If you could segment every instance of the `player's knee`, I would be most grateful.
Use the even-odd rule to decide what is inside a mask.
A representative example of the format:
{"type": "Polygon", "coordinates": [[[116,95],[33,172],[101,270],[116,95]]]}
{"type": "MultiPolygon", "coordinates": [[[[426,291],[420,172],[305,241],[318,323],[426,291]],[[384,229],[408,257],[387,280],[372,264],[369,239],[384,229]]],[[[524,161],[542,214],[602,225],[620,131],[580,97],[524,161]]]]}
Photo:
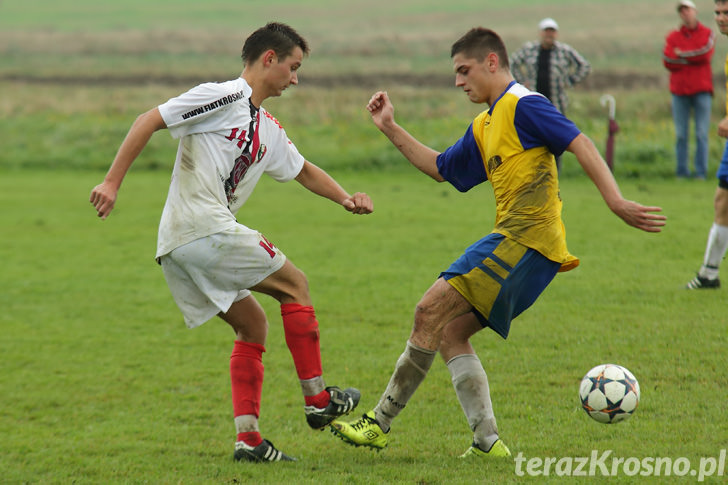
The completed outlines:
{"type": "Polygon", "coordinates": [[[265,345],[268,331],[268,325],[266,321],[265,325],[249,328],[250,327],[234,328],[237,340],[256,344],[265,345]]]}
{"type": "Polygon", "coordinates": [[[728,188],[723,188],[721,185],[716,191],[714,199],[714,203],[716,207],[725,208],[728,206],[728,188]]]}
{"type": "Polygon", "coordinates": [[[441,321],[438,317],[434,305],[430,304],[426,300],[422,300],[415,306],[414,327],[413,331],[416,333],[426,333],[430,334],[440,330],[441,321]]]}
{"type": "Polygon", "coordinates": [[[429,317],[431,313],[431,309],[429,305],[427,305],[422,299],[416,306],[414,315],[416,323],[426,321],[429,317]]]}
{"type": "Polygon", "coordinates": [[[721,225],[728,225],[728,189],[719,188],[716,192],[714,202],[715,222],[721,225]]]}
{"type": "Polygon", "coordinates": [[[268,322],[265,315],[257,315],[252,313],[240,314],[233,309],[227,313],[220,313],[218,316],[231,326],[238,340],[265,345],[268,331],[268,322]]]}
{"type": "Polygon", "coordinates": [[[304,273],[293,265],[287,263],[284,267],[266,280],[263,285],[259,285],[253,289],[266,293],[278,300],[281,304],[296,303],[307,305],[311,304],[308,281],[304,273]]]}
{"type": "Polygon", "coordinates": [[[307,276],[303,273],[304,272],[295,267],[290,276],[288,288],[289,292],[289,297],[298,302],[306,301],[310,300],[309,286],[307,276]]]}

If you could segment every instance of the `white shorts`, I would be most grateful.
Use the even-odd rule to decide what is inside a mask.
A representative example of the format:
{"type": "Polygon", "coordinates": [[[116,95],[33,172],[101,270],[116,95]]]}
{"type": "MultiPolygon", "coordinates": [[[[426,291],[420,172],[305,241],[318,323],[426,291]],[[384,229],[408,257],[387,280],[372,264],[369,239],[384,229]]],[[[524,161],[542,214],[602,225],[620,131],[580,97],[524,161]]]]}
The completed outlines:
{"type": "Polygon", "coordinates": [[[183,313],[186,325],[190,328],[197,327],[221,312],[227,312],[232,304],[249,296],[251,288],[282,267],[286,260],[286,256],[260,233],[239,224],[234,228],[199,239],[177,248],[160,258],[163,273],[177,305],[183,313]]]}

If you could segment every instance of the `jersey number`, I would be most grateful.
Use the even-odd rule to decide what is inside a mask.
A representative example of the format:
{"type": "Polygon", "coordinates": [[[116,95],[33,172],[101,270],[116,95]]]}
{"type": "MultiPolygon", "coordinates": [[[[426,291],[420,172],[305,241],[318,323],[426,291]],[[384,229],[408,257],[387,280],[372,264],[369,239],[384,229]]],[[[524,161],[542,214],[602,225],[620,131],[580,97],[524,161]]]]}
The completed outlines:
{"type": "Polygon", "coordinates": [[[274,258],[276,254],[274,250],[275,246],[263,236],[261,235],[262,240],[258,243],[263,249],[267,251],[271,258],[274,258]]]}
{"type": "Polygon", "coordinates": [[[246,130],[240,129],[238,128],[234,128],[229,136],[225,137],[227,139],[231,141],[238,139],[237,144],[238,148],[242,148],[246,140],[246,130]],[[238,133],[239,130],[239,135],[238,133]]]}

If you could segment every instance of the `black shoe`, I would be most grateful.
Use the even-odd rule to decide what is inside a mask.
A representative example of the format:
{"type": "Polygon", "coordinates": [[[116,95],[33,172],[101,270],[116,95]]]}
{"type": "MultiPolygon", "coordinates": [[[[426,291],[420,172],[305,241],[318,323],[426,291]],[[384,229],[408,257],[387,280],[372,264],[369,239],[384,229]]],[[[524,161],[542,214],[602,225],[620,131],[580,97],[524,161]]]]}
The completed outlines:
{"type": "Polygon", "coordinates": [[[255,447],[248,445],[242,441],[236,442],[235,446],[234,459],[237,461],[264,462],[287,461],[297,461],[297,459],[287,455],[275,448],[273,444],[265,438],[262,443],[255,447]]]}
{"type": "Polygon", "coordinates": [[[720,282],[719,278],[712,279],[701,277],[700,275],[696,275],[696,277],[687,283],[686,286],[687,289],[715,289],[720,288],[720,282]]]}
{"type": "Polygon", "coordinates": [[[314,429],[322,429],[338,417],[349,414],[358,404],[361,396],[360,391],[354,388],[348,388],[342,391],[341,389],[335,386],[331,386],[326,388],[330,395],[330,403],[324,408],[317,408],[313,406],[305,406],[306,419],[310,427],[314,429]]]}

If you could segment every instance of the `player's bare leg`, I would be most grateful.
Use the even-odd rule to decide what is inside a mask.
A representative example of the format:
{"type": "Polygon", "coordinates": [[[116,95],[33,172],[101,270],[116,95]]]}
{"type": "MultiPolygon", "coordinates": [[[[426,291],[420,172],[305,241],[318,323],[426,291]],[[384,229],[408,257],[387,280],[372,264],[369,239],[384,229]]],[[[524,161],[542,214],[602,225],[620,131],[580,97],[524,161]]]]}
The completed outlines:
{"type": "Polygon", "coordinates": [[[310,306],[312,303],[309,291],[307,278],[304,273],[293,264],[290,260],[286,260],[282,267],[259,283],[250,289],[251,290],[266,294],[278,300],[281,304],[296,303],[305,306],[310,306]]]}
{"type": "Polygon", "coordinates": [[[253,295],[247,297],[233,303],[226,313],[219,313],[219,317],[229,324],[236,333],[236,340],[265,345],[268,331],[268,324],[266,316],[263,309],[253,295]]]}

